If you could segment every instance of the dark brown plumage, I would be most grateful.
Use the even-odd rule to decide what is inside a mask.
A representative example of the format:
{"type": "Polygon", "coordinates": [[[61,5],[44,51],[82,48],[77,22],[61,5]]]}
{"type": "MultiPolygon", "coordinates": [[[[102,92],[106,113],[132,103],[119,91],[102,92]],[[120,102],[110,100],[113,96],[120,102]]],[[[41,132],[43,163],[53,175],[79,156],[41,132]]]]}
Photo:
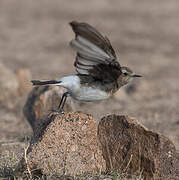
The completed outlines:
{"type": "Polygon", "coordinates": [[[103,37],[95,28],[90,25],[86,23],[81,23],[74,21],[73,20],[70,24],[77,38],[78,35],[83,37],[88,40],[92,43],[104,50],[107,54],[109,54],[116,59],[116,55],[114,50],[108,38],[107,37],[103,37]]]}
{"type": "Polygon", "coordinates": [[[72,28],[75,33],[75,40],[71,40],[71,46],[77,49],[77,54],[76,59],[74,64],[78,73],[78,74],[82,75],[83,74],[87,74],[93,77],[94,79],[99,80],[105,82],[112,82],[116,81],[117,83],[117,80],[121,73],[120,65],[118,61],[116,59],[116,55],[114,50],[110,42],[107,37],[102,36],[97,30],[88,24],[86,23],[79,23],[75,21],[74,21],[70,23],[70,24],[72,28]],[[105,52],[101,56],[93,51],[100,52],[99,48],[105,52]],[[80,46],[81,44],[84,48],[86,45],[86,49],[80,50],[80,46]],[[91,49],[91,51],[87,50],[91,49]],[[94,49],[96,48],[97,50],[94,49]]]}
{"type": "Polygon", "coordinates": [[[33,80],[31,81],[34,86],[39,85],[43,85],[54,84],[58,84],[61,82],[54,80],[43,80],[45,81],[39,80],[33,80]]]}

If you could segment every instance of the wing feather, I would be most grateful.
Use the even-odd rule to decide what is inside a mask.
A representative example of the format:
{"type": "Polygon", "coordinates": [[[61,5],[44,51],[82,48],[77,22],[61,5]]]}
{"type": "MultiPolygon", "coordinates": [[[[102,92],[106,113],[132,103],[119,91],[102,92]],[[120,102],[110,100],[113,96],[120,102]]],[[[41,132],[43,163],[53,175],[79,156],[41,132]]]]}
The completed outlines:
{"type": "Polygon", "coordinates": [[[120,65],[118,61],[116,59],[116,55],[114,49],[113,49],[111,44],[107,37],[103,37],[98,31],[88,24],[86,23],[79,23],[75,21],[74,21],[70,23],[70,24],[76,36],[75,37],[70,43],[71,47],[75,49],[77,52],[76,60],[74,64],[76,68],[76,71],[80,74],[90,75],[97,79],[102,80],[110,80],[114,81],[118,78],[121,73],[120,65]]]}
{"type": "Polygon", "coordinates": [[[80,36],[84,38],[93,44],[100,48],[105,52],[112,57],[116,59],[116,55],[114,50],[110,42],[107,37],[103,37],[97,30],[88,24],[86,23],[81,23],[74,21],[70,23],[71,26],[76,35],[77,36],[75,37],[80,36]]]}

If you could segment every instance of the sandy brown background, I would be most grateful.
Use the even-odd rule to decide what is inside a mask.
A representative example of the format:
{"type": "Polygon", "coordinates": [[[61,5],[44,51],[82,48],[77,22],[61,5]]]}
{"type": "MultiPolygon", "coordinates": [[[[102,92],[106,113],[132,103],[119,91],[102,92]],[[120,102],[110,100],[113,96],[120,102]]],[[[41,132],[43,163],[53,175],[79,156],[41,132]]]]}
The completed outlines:
{"type": "MultiPolygon", "coordinates": [[[[99,103],[83,103],[75,109],[92,114],[99,120],[102,115],[112,113],[123,114],[127,114],[134,117],[150,129],[161,133],[170,138],[179,149],[179,1],[177,0],[116,0],[98,0],[83,1],[77,0],[73,1],[51,0],[0,0],[0,61],[15,72],[20,68],[27,68],[31,71],[33,79],[57,79],[62,76],[75,73],[73,65],[75,53],[68,44],[74,35],[68,23],[73,20],[88,22],[99,30],[103,34],[107,35],[115,49],[121,65],[127,65],[134,71],[139,74],[143,75],[143,78],[136,80],[126,87],[119,90],[115,96],[109,100],[99,103]]],[[[30,127],[22,115],[9,114],[3,115],[1,111],[0,128],[0,141],[18,141],[19,138],[23,138],[26,134],[31,133],[30,127]]],[[[16,148],[13,147],[9,154],[14,152],[16,148]]],[[[9,151],[4,151],[7,155],[9,151]]]]}

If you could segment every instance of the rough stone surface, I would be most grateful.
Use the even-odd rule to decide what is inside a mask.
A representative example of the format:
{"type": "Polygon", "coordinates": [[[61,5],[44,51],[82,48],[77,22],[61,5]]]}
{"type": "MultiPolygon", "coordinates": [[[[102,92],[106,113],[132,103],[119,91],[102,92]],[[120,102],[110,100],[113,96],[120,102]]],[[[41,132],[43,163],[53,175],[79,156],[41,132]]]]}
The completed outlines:
{"type": "MultiPolygon", "coordinates": [[[[33,130],[34,130],[34,124],[37,122],[35,121],[44,120],[42,117],[44,117],[50,113],[51,111],[56,110],[60,102],[62,96],[65,91],[66,93],[66,90],[64,88],[56,86],[40,86],[38,87],[34,87],[30,93],[24,106],[24,107],[23,111],[25,116],[30,124],[33,130]]],[[[64,108],[65,112],[71,111],[72,109],[73,103],[70,97],[68,97],[64,108]]]]}
{"type": "Polygon", "coordinates": [[[1,63],[0,64],[0,103],[9,108],[13,108],[13,105],[16,99],[16,97],[18,93],[18,85],[19,87],[18,81],[16,77],[15,73],[14,73],[9,69],[1,63]]]}
{"type": "MultiPolygon", "coordinates": [[[[97,136],[97,131],[96,120],[90,115],[85,114],[76,112],[77,113],[71,113],[61,114],[53,113],[43,122],[49,122],[48,125],[46,123],[46,128],[40,124],[39,131],[35,134],[31,144],[28,150],[27,160],[28,166],[32,172],[36,169],[41,171],[41,173],[45,174],[68,175],[72,176],[87,173],[99,173],[105,170],[105,164],[100,147],[97,136]]],[[[18,171],[25,168],[24,158],[20,163],[18,167],[18,171]]]]}
{"type": "Polygon", "coordinates": [[[99,123],[98,130],[98,136],[102,146],[103,155],[106,162],[106,166],[108,171],[115,170],[123,172],[127,172],[129,174],[134,174],[138,175],[141,174],[147,179],[173,179],[179,178],[179,154],[176,150],[172,142],[167,138],[157,133],[150,131],[141,125],[138,121],[127,116],[109,115],[110,116],[103,117],[99,123]]]}

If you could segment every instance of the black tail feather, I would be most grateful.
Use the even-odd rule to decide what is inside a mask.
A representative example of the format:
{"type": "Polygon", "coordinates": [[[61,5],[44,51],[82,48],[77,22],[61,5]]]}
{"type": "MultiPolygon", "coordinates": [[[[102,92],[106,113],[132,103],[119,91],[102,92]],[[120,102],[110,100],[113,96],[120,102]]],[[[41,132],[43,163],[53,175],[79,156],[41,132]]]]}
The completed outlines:
{"type": "Polygon", "coordinates": [[[35,86],[38,85],[36,86],[41,85],[45,85],[56,84],[60,83],[60,81],[54,80],[33,80],[31,81],[33,86],[35,86]]]}

